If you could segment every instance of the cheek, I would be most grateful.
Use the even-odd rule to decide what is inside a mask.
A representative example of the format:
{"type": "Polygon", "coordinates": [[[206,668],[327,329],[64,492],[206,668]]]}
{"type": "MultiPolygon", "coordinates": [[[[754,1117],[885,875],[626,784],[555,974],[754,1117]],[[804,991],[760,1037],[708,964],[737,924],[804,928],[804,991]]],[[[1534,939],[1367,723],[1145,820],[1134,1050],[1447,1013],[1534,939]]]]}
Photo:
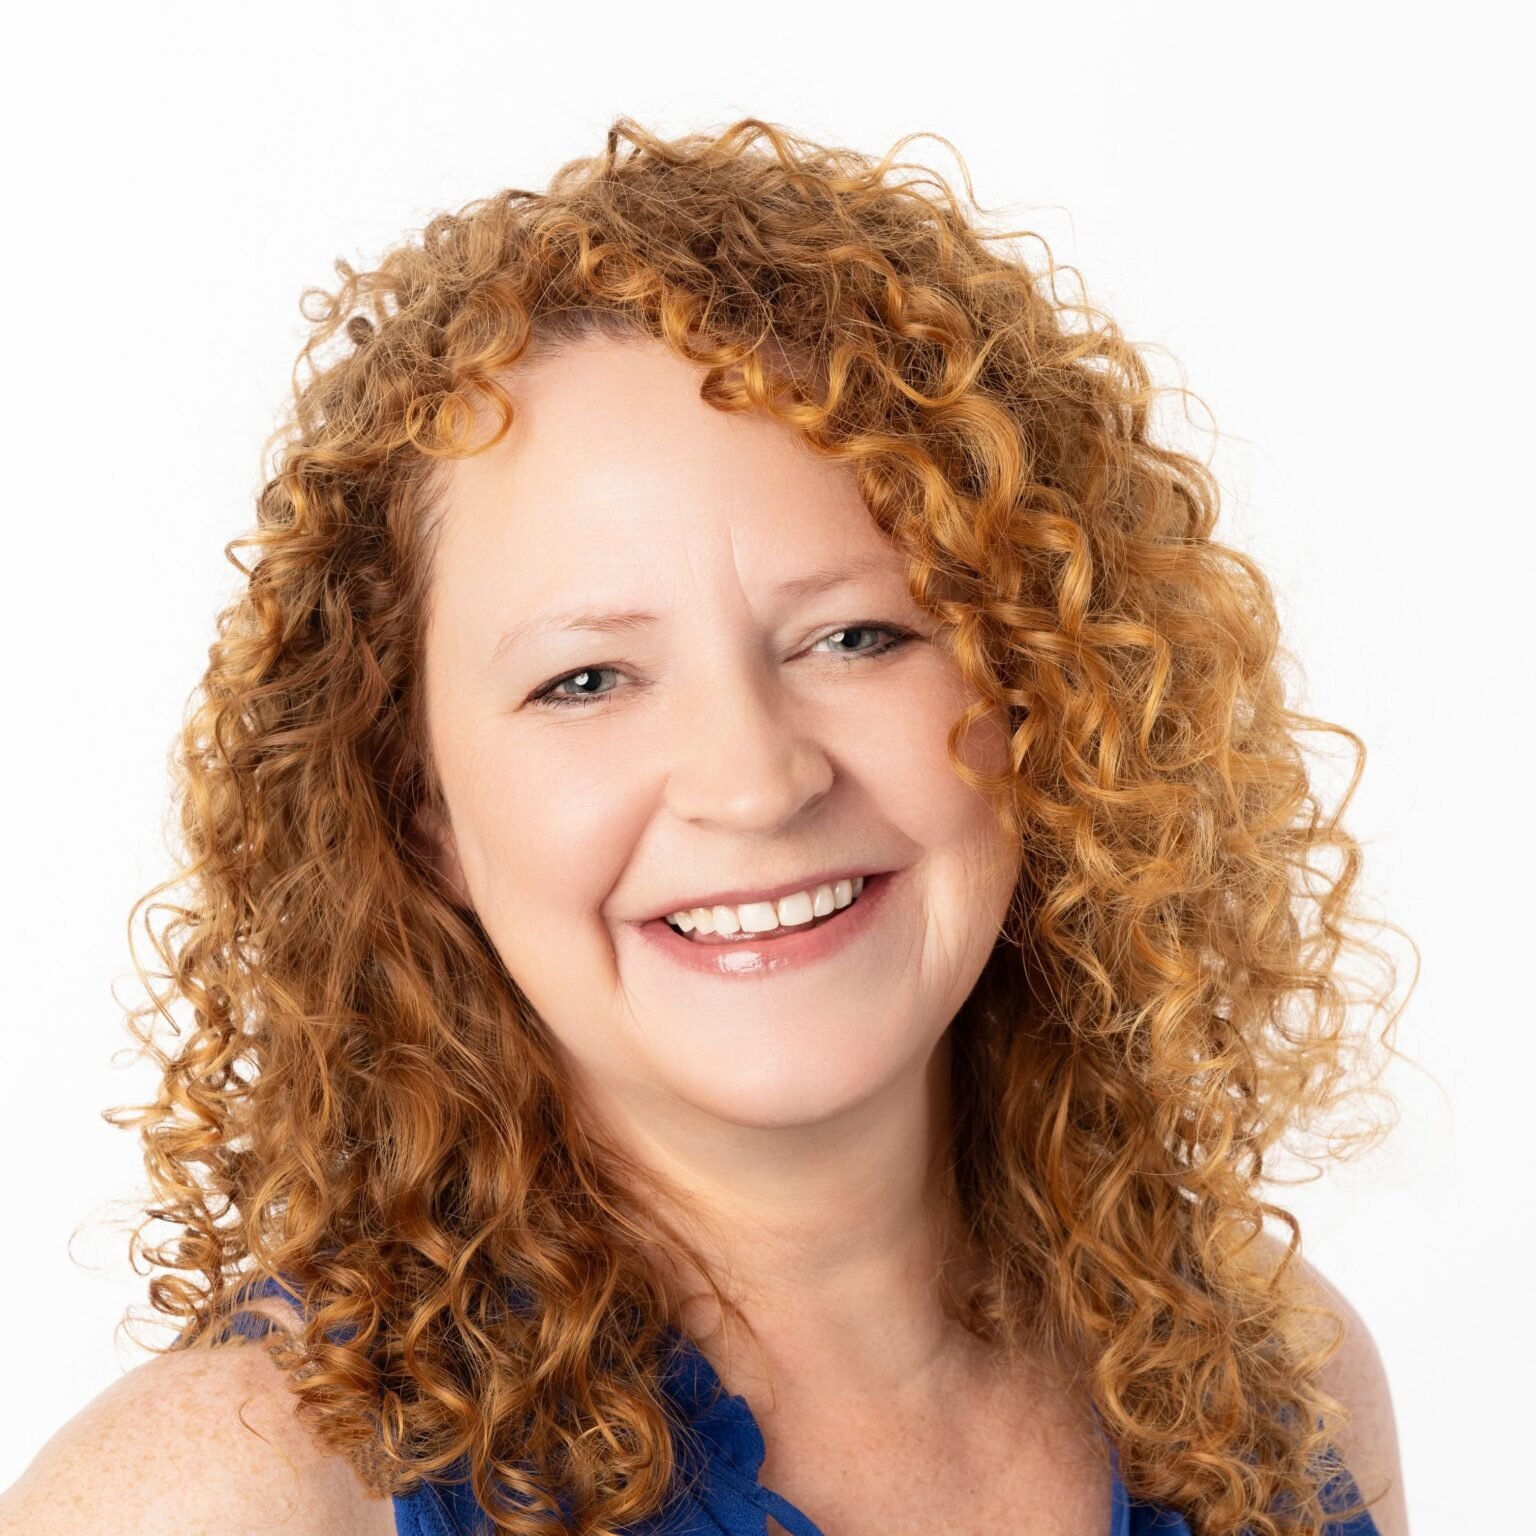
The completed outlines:
{"type": "MultiPolygon", "coordinates": [[[[603,922],[599,912],[620,875],[624,850],[631,844],[630,811],[617,770],[610,782],[585,761],[578,767],[548,753],[515,752],[492,737],[461,757],[451,782],[444,776],[465,878],[474,905],[499,949],[505,941],[527,952],[533,935],[541,946],[552,931],[578,943],[582,934],[600,934],[603,922]]],[[[502,950],[515,976],[520,970],[502,950]]]]}
{"type": "Polygon", "coordinates": [[[477,915],[509,975],[562,1048],[580,1060],[611,1060],[614,965],[612,934],[602,911],[618,879],[624,850],[630,846],[622,803],[612,786],[551,769],[549,754],[536,761],[527,754],[484,753],[463,773],[458,800],[452,798],[466,884],[477,915]]]}
{"type": "MultiPolygon", "coordinates": [[[[957,852],[980,839],[992,838],[993,813],[988,798],[961,778],[949,755],[948,734],[971,700],[953,663],[934,657],[934,668],[904,694],[902,711],[891,713],[889,726],[855,744],[858,776],[878,791],[886,820],[911,832],[914,841],[929,849],[953,848],[957,852]]],[[[992,718],[970,726],[956,744],[960,761],[977,774],[994,776],[1007,771],[1010,741],[1004,723],[992,718]]]]}
{"type": "MultiPolygon", "coordinates": [[[[879,779],[886,818],[900,823],[923,854],[927,911],[927,970],[933,975],[956,973],[952,978],[968,989],[1002,927],[1017,880],[1019,851],[1017,839],[998,818],[993,799],[961,778],[948,753],[948,732],[969,699],[960,687],[958,671],[945,670],[931,688],[915,694],[911,711],[887,742],[879,779]]],[[[1008,771],[1009,738],[1005,723],[992,718],[972,726],[956,745],[960,761],[977,773],[994,776],[1008,771]]]]}

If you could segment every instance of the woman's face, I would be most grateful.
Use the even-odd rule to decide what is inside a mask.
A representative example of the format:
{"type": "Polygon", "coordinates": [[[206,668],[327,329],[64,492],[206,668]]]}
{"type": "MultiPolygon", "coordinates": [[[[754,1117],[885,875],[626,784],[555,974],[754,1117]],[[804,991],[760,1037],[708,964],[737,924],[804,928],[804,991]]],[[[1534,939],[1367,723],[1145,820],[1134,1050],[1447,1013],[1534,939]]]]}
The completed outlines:
{"type": "MultiPolygon", "coordinates": [[[[438,832],[444,870],[547,1025],[580,1084],[629,1117],[697,1117],[759,1128],[812,1124],[857,1108],[924,1066],[992,951],[1014,887],[1015,862],[982,797],[959,780],[945,754],[946,731],[967,701],[959,671],[906,591],[902,561],[871,520],[849,466],[817,460],[789,431],[763,416],[725,415],[697,398],[701,373],[657,343],[591,338],[511,380],[518,419],[501,444],[448,466],[426,644],[427,719],[450,824],[438,832]],[[774,894],[824,875],[896,871],[860,920],[857,902],[825,925],[852,935],[825,955],[787,964],[768,938],[711,950],[724,970],[709,974],[672,957],[682,940],[639,924],[717,893],[774,894]],[[610,630],[569,626],[575,611],[649,613],[610,630]],[[843,582],[795,590],[785,584],[841,568],[857,571],[843,582]]],[[[1007,762],[1002,729],[971,732],[970,760],[997,770],[1007,762]]]]}

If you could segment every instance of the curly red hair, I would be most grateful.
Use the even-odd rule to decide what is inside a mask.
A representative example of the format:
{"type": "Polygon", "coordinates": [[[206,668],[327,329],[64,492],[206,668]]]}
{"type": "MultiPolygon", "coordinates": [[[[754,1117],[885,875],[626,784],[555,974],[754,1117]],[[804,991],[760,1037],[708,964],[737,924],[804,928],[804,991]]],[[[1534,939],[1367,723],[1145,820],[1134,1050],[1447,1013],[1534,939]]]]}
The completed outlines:
{"type": "MultiPolygon", "coordinates": [[[[164,1074],[154,1102],[107,1115],[141,1130],[154,1202],[132,1243],[158,1269],[148,1295],[188,1348],[221,1342],[241,1284],[279,1274],[305,1297],[303,1322],[280,1350],[306,1423],[381,1492],[465,1463],[498,1531],[530,1536],[562,1499],[585,1531],[613,1531],[659,1508],[675,1471],[674,1433],[656,1386],[668,1307],[643,1172],[575,1118],[546,1032],[477,923],[438,886],[417,818],[441,800],[423,735],[419,671],[441,463],[470,452],[486,405],[507,425],[519,358],[593,331],[658,338],[702,369],[701,397],[722,410],[768,412],[822,454],[846,461],[978,698],[947,743],[957,771],[989,795],[1020,850],[1016,895],[986,971],[953,1024],[954,1190],[973,1261],[945,1304],[999,1350],[1046,1337],[1076,1349],[1131,1494],[1184,1512],[1198,1536],[1301,1536],[1321,1530],[1318,1465],[1345,1411],[1318,1383],[1342,1330],[1290,1273],[1243,1257],[1267,1216],[1300,1230],[1259,1188],[1273,1150],[1376,1085],[1365,1031],[1352,1029],[1340,952],[1386,953],[1353,933],[1360,847],[1341,825],[1365,757],[1354,733],[1286,707],[1273,592],[1252,559],[1212,538],[1219,498],[1211,471],[1148,430],[1159,388],[1120,329],[976,223],[936,171],[829,148],[756,119],[667,140],[619,117],[601,154],[562,165],[545,192],[507,190],[436,218],[366,272],[337,261],[338,286],[305,294],[311,326],[254,532],[228,546],[246,584],[224,612],[176,754],[182,869],[134,904],[164,968],[128,1024],[164,1074]],[[1308,729],[1342,735],[1358,758],[1338,811],[1319,807],[1298,740],[1308,729]],[[1008,723],[1008,771],[986,780],[958,760],[960,733],[988,714],[1008,723]],[[153,1217],[177,1228],[159,1247],[143,1240],[153,1217]],[[175,1048],[156,1044],[155,1018],[171,1021],[175,1048]]],[[[1332,1131],[1333,1155],[1375,1143],[1381,1126],[1332,1131]]]]}

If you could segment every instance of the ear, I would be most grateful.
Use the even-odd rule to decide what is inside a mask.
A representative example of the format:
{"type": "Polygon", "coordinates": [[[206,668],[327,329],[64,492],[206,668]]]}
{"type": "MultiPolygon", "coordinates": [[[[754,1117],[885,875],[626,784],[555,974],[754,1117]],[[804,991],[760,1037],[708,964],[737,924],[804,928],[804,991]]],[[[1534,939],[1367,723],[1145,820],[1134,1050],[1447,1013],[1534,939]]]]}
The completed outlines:
{"type": "Polygon", "coordinates": [[[433,874],[447,895],[462,907],[472,909],[451,823],[445,815],[429,804],[423,803],[417,807],[413,822],[413,832],[433,874]]]}

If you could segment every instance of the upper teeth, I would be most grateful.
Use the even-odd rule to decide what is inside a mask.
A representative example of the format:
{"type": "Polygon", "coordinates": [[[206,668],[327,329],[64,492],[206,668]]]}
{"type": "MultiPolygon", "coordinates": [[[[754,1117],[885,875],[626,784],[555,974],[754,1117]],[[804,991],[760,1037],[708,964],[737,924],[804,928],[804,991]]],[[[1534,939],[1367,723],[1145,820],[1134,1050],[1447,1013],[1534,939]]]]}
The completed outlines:
{"type": "Polygon", "coordinates": [[[687,933],[697,929],[704,934],[719,933],[728,935],[743,931],[754,933],[768,932],[778,927],[804,924],[848,905],[862,890],[865,879],[861,876],[842,879],[790,894],[776,900],[693,908],[668,914],[666,920],[687,933]]]}

